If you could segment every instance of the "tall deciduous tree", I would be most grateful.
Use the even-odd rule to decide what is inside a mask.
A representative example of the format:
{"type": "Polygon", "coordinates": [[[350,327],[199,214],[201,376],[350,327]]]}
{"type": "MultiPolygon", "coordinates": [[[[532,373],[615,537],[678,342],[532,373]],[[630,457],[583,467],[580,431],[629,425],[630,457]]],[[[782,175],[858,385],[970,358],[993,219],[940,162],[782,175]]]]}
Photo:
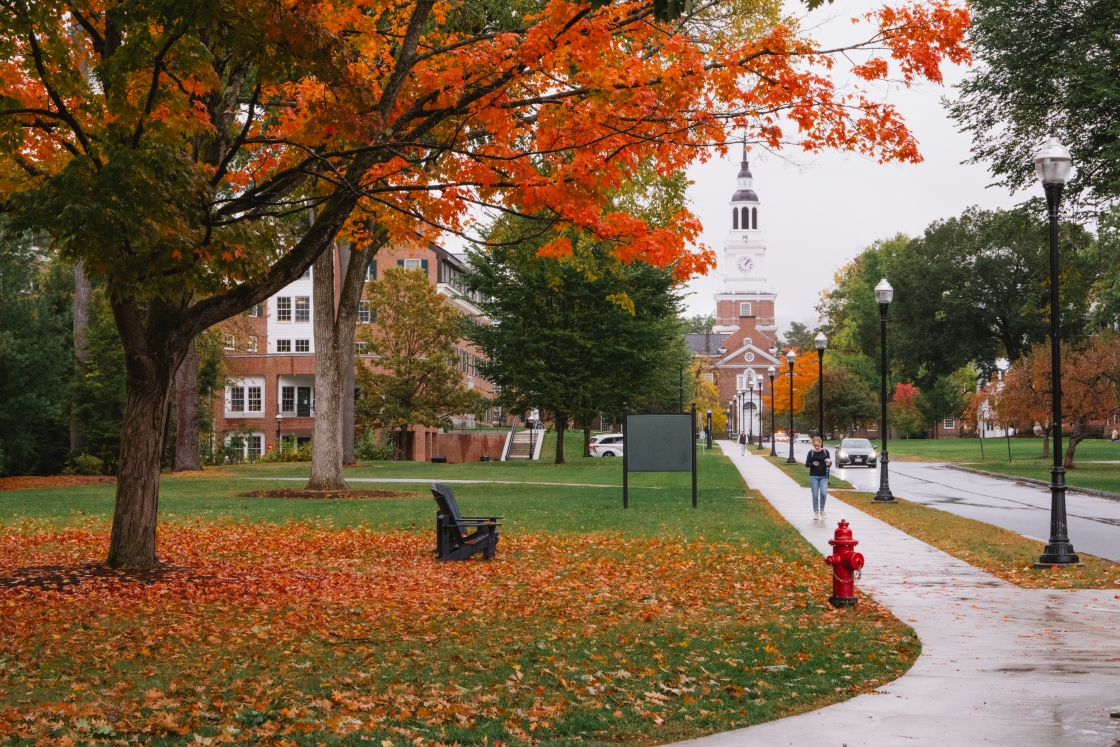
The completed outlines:
{"type": "MultiPolygon", "coordinates": [[[[450,427],[452,415],[480,414],[488,402],[475,390],[467,390],[454,356],[454,346],[461,337],[464,321],[459,312],[445,301],[422,271],[391,267],[376,281],[370,282],[367,296],[377,323],[363,333],[376,359],[376,371],[361,364],[356,373],[364,391],[356,407],[356,418],[364,428],[396,429],[398,449],[407,447],[406,435],[412,426],[450,427]]],[[[328,425],[336,433],[341,447],[340,431],[337,422],[328,425]]]]}
{"type": "MultiPolygon", "coordinates": [[[[853,427],[859,427],[877,423],[880,413],[878,398],[866,383],[847,367],[840,365],[827,365],[823,371],[824,411],[825,432],[843,432],[853,427]]],[[[819,382],[814,380],[807,390],[802,403],[800,427],[809,432],[816,430],[819,414],[819,382]]]]}
{"type": "Polygon", "coordinates": [[[973,138],[973,162],[987,163],[1002,185],[1015,189],[1038,189],[1033,167],[1033,149],[1052,128],[1070,149],[1077,171],[1066,189],[1073,199],[1093,206],[1106,205],[1120,197],[1120,133],[1114,125],[1120,116],[1120,81],[1114,73],[1120,63],[1120,16],[1111,0],[1051,0],[1043,6],[1011,0],[972,0],[973,25],[969,34],[978,64],[960,85],[961,96],[951,107],[951,115],[973,138]]]}
{"type": "MultiPolygon", "coordinates": [[[[872,60],[853,66],[857,87],[838,91],[826,73],[846,50],[822,51],[812,40],[781,22],[778,3],[703,3],[697,6],[633,0],[592,6],[560,0],[531,0],[526,3],[339,0],[310,4],[233,0],[198,3],[158,0],[100,4],[76,0],[14,1],[0,11],[4,74],[0,78],[0,202],[20,226],[50,233],[53,247],[104,284],[125,353],[128,391],[108,562],[115,567],[155,565],[159,472],[172,378],[197,334],[265,299],[296,279],[344,232],[357,245],[371,221],[393,242],[464,226],[471,209],[485,204],[524,214],[542,214],[611,241],[618,258],[671,267],[683,279],[712,265],[711,251],[687,249],[700,227],[687,211],[660,230],[609,206],[609,195],[649,158],[666,174],[704,155],[703,145],[724,142],[728,127],[745,128],[756,143],[858,151],[884,160],[919,161],[916,142],[894,109],[865,89],[895,71],[907,84],[923,77],[940,83],[941,60],[965,61],[968,11],[940,2],[879,9],[869,16],[880,30],[853,48],[872,49],[872,60]],[[788,112],[797,132],[789,137],[782,125],[788,112]]],[[[547,250],[563,256],[570,247],[560,239],[547,250]]]]}

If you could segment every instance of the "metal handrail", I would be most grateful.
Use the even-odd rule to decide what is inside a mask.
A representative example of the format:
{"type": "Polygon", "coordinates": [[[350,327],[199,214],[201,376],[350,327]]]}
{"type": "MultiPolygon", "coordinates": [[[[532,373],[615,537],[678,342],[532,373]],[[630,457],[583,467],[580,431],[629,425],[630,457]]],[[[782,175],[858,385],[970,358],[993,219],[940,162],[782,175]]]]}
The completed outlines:
{"type": "Polygon", "coordinates": [[[516,424],[512,424],[509,435],[501,461],[507,461],[510,453],[513,447],[514,439],[516,435],[516,424]]]}

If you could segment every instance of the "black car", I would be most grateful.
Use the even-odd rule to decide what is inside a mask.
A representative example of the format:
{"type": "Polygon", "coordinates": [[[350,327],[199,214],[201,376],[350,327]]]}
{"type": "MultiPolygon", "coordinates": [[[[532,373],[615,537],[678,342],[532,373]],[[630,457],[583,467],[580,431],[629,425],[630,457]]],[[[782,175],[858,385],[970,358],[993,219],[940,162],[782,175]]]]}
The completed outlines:
{"type": "Polygon", "coordinates": [[[843,439],[837,452],[837,465],[841,467],[852,466],[865,466],[871,468],[875,467],[877,463],[877,454],[869,439],[843,439]]]}

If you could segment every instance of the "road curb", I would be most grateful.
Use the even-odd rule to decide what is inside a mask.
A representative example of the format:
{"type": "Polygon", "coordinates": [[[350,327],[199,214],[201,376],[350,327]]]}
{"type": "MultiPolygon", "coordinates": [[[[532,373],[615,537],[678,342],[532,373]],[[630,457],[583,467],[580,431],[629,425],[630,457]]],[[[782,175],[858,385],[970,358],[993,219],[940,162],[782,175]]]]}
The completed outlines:
{"type": "MultiPolygon", "coordinates": [[[[1021,477],[961,466],[956,464],[949,463],[944,465],[946,468],[974,474],[1013,482],[1049,488],[1051,483],[1031,478],[1021,477]]],[[[1067,484],[1067,492],[1071,492],[1098,497],[1120,502],[1120,493],[1072,486],[1067,484]]]]}

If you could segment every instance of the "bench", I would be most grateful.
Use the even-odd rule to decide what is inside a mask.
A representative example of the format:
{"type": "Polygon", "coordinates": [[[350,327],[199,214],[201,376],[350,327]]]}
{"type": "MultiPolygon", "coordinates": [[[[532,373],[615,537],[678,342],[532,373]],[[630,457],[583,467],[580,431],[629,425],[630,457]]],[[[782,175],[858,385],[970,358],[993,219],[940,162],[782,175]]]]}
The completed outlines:
{"type": "Polygon", "coordinates": [[[433,483],[431,490],[438,507],[436,516],[437,532],[437,556],[439,561],[458,560],[465,560],[476,554],[481,552],[486,560],[495,557],[501,517],[466,517],[462,516],[452,490],[444,484],[433,483]]]}

